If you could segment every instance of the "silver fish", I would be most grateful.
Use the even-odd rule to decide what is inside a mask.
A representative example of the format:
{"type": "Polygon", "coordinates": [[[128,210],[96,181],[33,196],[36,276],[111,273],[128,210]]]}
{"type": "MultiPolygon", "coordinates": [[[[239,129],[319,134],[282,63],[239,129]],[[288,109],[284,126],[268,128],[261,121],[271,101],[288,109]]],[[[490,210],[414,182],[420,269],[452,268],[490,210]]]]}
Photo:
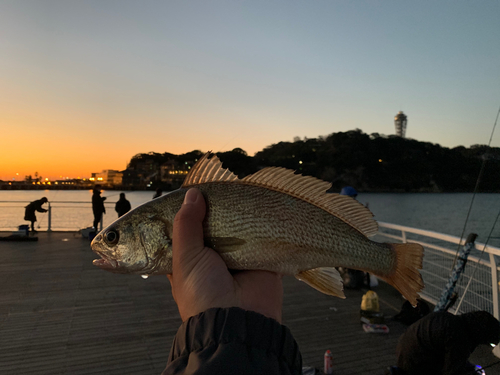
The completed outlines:
{"type": "Polygon", "coordinates": [[[115,273],[132,273],[144,275],[172,273],[172,229],[175,215],[180,208],[187,190],[192,187],[198,188],[206,199],[207,211],[203,224],[205,244],[219,253],[230,269],[241,270],[263,270],[292,275],[324,293],[344,298],[341,276],[335,267],[343,267],[365,271],[375,275],[395,287],[414,305],[423,286],[422,278],[418,270],[422,268],[423,247],[416,243],[395,244],[377,243],[366,238],[378,232],[378,226],[369,210],[351,197],[326,193],[331,184],[312,177],[297,175],[291,170],[276,167],[266,168],[254,174],[241,179],[226,169],[215,155],[206,153],[190,171],[180,189],[144,204],[121,217],[97,235],[91,245],[93,251],[100,255],[101,259],[93,260],[96,266],[115,273]]]}

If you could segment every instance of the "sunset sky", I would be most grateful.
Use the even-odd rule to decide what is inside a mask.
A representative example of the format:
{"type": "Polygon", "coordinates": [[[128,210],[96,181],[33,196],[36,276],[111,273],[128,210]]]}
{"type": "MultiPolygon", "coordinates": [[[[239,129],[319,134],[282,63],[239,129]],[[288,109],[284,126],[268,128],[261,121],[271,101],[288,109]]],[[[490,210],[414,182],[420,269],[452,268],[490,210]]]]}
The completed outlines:
{"type": "MultiPolygon", "coordinates": [[[[124,169],[132,156],[143,151],[184,153],[195,149],[218,152],[240,147],[251,155],[269,145],[282,141],[292,141],[295,136],[312,138],[357,128],[366,133],[394,134],[394,116],[402,109],[408,116],[407,137],[448,147],[488,144],[500,103],[500,1],[334,1],[112,1],[108,0],[90,1],[0,0],[0,180],[22,179],[37,172],[44,177],[87,177],[104,169],[124,169]]],[[[498,128],[491,145],[500,148],[500,136],[498,128]]]]}

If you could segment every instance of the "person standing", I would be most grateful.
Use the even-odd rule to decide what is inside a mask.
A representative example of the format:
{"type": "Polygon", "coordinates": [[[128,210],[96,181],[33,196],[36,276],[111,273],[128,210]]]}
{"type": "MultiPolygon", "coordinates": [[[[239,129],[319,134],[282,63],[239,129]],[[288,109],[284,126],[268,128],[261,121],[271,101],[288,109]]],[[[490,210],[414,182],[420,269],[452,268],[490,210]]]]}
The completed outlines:
{"type": "Polygon", "coordinates": [[[43,212],[41,213],[49,211],[43,208],[41,206],[49,200],[45,197],[42,198],[34,201],[28,204],[25,208],[25,213],[24,220],[30,221],[31,223],[31,230],[34,234],[35,233],[37,232],[34,227],[34,222],[38,221],[37,220],[35,213],[35,211],[41,212],[43,212]]]}
{"type": "Polygon", "coordinates": [[[104,201],[106,200],[106,197],[102,197],[100,196],[101,194],[100,185],[96,185],[96,186],[93,191],[92,202],[92,208],[94,216],[93,228],[97,231],[99,222],[101,221],[102,215],[105,211],[104,201]]]}
{"type": "Polygon", "coordinates": [[[120,197],[115,206],[115,211],[118,213],[118,217],[121,217],[131,209],[131,205],[129,201],[126,198],[124,193],[120,193],[120,197]]]}
{"type": "Polygon", "coordinates": [[[157,188],[155,193],[153,197],[153,199],[155,199],[161,196],[162,196],[162,192],[163,192],[161,188],[157,188]]]}

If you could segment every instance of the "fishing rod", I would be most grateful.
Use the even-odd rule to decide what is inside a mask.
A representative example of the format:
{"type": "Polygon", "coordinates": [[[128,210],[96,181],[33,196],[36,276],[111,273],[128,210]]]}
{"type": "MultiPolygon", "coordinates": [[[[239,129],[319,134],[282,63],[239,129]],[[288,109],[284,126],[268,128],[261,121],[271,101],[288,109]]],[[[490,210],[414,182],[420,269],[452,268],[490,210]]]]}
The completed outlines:
{"type": "MultiPolygon", "coordinates": [[[[497,361],[493,363],[486,366],[484,366],[480,367],[484,370],[485,369],[490,368],[499,364],[500,364],[500,361],[497,361]]],[[[477,375],[477,371],[475,369],[474,372],[469,372],[472,374],[476,373],[477,375]]]]}
{"type": "Polygon", "coordinates": [[[500,210],[493,224],[488,237],[487,238],[478,260],[469,279],[469,281],[462,294],[462,296],[456,308],[456,312],[457,314],[459,310],[470,285],[472,281],[476,271],[483,257],[482,257],[486,249],[488,243],[490,239],[497,222],[500,217],[500,210]]]}
{"type": "Polygon", "coordinates": [[[38,223],[37,225],[37,229],[40,229],[42,223],[44,219],[47,215],[44,215],[38,223]]]}
{"type": "Polygon", "coordinates": [[[108,198],[120,195],[122,193],[114,193],[116,194],[106,195],[105,198],[108,198]]]}
{"type": "MultiPolygon", "coordinates": [[[[47,215],[44,215],[40,221],[38,222],[37,229],[40,229],[42,223],[44,219],[47,215]]],[[[55,200],[55,199],[58,195],[60,191],[61,190],[56,190],[56,193],[52,196],[50,200],[53,201],[55,200]]],[[[48,202],[49,208],[50,210],[50,201],[48,202]]]]}
{"type": "MultiPolygon", "coordinates": [[[[463,228],[457,248],[454,261],[453,262],[450,271],[453,270],[457,260],[460,248],[460,245],[463,239],[466,228],[474,202],[482,176],[484,172],[485,167],[487,158],[485,153],[483,157],[481,168],[474,188],[473,195],[469,208],[464,224],[463,228]]],[[[491,146],[491,144],[500,113],[500,107],[499,107],[493,127],[490,137],[488,145],[488,150],[491,146]]]]}

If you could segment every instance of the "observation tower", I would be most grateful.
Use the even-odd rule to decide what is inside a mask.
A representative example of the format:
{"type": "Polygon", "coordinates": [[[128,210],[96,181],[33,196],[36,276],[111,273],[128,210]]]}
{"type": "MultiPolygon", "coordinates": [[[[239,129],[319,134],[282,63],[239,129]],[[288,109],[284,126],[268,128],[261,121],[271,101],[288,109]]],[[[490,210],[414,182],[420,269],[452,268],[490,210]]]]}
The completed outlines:
{"type": "Polygon", "coordinates": [[[398,111],[400,112],[395,116],[395,123],[396,135],[400,137],[405,138],[407,123],[407,117],[402,111],[398,111]]]}

